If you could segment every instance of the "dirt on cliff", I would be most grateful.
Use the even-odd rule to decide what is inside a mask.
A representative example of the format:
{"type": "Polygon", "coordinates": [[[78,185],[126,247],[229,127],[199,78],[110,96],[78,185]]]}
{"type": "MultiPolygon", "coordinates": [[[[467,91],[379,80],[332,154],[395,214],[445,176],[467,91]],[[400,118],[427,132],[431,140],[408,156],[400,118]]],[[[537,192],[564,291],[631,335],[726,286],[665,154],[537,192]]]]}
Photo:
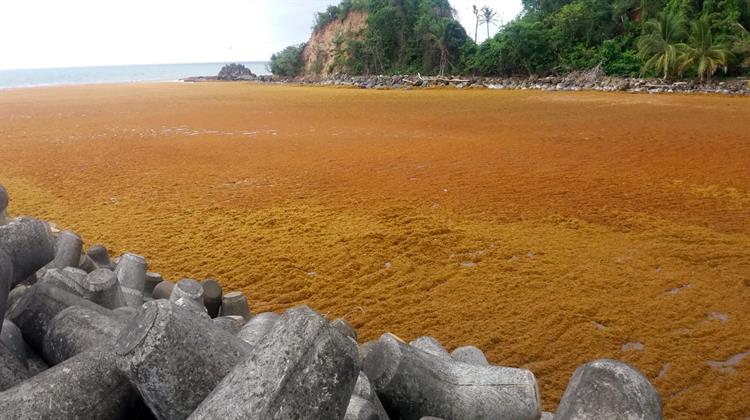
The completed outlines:
{"type": "Polygon", "coordinates": [[[309,40],[303,52],[305,76],[315,75],[325,76],[336,72],[336,66],[337,46],[342,46],[346,39],[357,39],[365,28],[366,24],[367,15],[364,11],[356,10],[351,10],[343,20],[335,19],[321,29],[313,31],[309,40]]]}

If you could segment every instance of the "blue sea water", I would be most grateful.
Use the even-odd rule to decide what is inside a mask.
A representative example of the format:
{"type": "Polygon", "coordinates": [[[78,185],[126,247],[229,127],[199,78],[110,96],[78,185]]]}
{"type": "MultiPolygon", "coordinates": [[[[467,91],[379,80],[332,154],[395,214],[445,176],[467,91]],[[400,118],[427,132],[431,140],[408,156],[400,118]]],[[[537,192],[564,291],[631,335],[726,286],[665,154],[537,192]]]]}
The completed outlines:
{"type": "MultiPolygon", "coordinates": [[[[0,89],[7,88],[57,85],[76,84],[109,83],[155,81],[173,81],[192,76],[216,76],[223,65],[228,63],[193,63],[189,64],[162,64],[85,67],[6,70],[0,70],[0,89]]],[[[267,67],[268,62],[241,62],[254,73],[258,75],[269,74],[267,67]]]]}

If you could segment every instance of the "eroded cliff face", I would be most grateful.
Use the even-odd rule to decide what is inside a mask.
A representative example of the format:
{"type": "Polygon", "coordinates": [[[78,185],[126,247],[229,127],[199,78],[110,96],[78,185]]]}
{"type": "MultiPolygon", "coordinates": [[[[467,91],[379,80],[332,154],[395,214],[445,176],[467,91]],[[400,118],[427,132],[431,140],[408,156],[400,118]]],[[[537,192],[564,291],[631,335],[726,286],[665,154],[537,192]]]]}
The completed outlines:
{"type": "Polygon", "coordinates": [[[353,10],[348,13],[344,20],[335,20],[331,22],[322,29],[313,31],[309,40],[303,52],[303,58],[305,65],[304,72],[306,76],[317,75],[325,76],[336,72],[337,69],[335,63],[337,44],[346,39],[355,39],[359,37],[366,26],[367,14],[363,11],[353,10]]]}

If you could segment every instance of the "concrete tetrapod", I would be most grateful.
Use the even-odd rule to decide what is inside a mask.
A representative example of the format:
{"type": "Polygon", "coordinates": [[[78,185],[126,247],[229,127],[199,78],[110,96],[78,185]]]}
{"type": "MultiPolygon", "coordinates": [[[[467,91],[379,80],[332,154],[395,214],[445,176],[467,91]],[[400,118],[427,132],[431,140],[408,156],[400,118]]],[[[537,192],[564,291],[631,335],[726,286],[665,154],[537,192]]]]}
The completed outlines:
{"type": "Polygon", "coordinates": [[[4,320],[2,324],[2,331],[0,331],[0,344],[4,345],[24,366],[28,366],[27,358],[26,345],[20,330],[14,323],[9,320],[4,320]]]}
{"type": "Polygon", "coordinates": [[[221,312],[221,316],[236,315],[242,316],[247,322],[251,316],[249,305],[246,296],[241,292],[236,291],[225,294],[222,299],[221,312]]]}
{"type": "Polygon", "coordinates": [[[152,292],[152,299],[155,300],[161,299],[165,299],[169,300],[172,292],[175,286],[173,282],[167,280],[163,280],[157,284],[154,288],[152,292]]]}
{"type": "Polygon", "coordinates": [[[115,273],[107,269],[97,269],[88,274],[84,280],[82,286],[82,293],[85,298],[108,309],[116,309],[127,305],[115,273]]]}
{"type": "Polygon", "coordinates": [[[342,334],[351,338],[356,342],[357,340],[357,333],[353,326],[349,322],[342,318],[338,318],[331,322],[332,326],[338,330],[342,334]]]}
{"type": "Polygon", "coordinates": [[[403,419],[417,419],[429,415],[453,420],[472,419],[538,419],[540,415],[540,397],[537,382],[532,372],[522,369],[488,366],[475,366],[432,355],[401,342],[390,334],[384,334],[370,351],[365,360],[363,370],[370,379],[382,403],[391,417],[403,419]]]}
{"type": "Polygon", "coordinates": [[[206,279],[201,282],[201,286],[203,287],[203,295],[204,303],[210,317],[215,318],[218,316],[221,305],[223,294],[221,285],[215,279],[206,279]]]}
{"type": "Polygon", "coordinates": [[[158,419],[183,419],[188,417],[227,373],[238,363],[249,355],[249,346],[225,331],[215,327],[210,319],[203,318],[192,312],[161,299],[145,303],[137,315],[125,326],[115,345],[118,367],[138,389],[145,402],[158,419]]]}
{"type": "Polygon", "coordinates": [[[190,279],[181,279],[174,287],[170,296],[170,301],[173,303],[179,299],[184,298],[197,302],[200,306],[204,306],[203,299],[203,287],[196,280],[190,279]]]}
{"type": "Polygon", "coordinates": [[[31,287],[9,310],[7,314],[8,318],[20,328],[26,341],[38,352],[42,351],[44,338],[50,322],[59,312],[68,307],[76,305],[84,307],[110,317],[117,318],[115,313],[83,298],[48,284],[38,283],[31,287]]]}
{"type": "Polygon", "coordinates": [[[259,342],[278,321],[281,317],[279,315],[273,312],[264,312],[253,317],[245,323],[237,334],[237,337],[250,344],[254,345],[259,342]]]}
{"type": "Polygon", "coordinates": [[[432,337],[428,336],[421,336],[410,342],[409,344],[413,347],[421,350],[436,356],[448,359],[451,357],[445,348],[440,344],[438,340],[432,337]]]}
{"type": "Polygon", "coordinates": [[[24,217],[15,219],[9,223],[0,227],[0,250],[5,252],[10,258],[13,264],[13,281],[11,288],[28,278],[41,268],[53,260],[55,255],[54,240],[48,224],[33,218],[24,217]]]}
{"type": "Polygon", "coordinates": [[[4,225],[8,223],[7,209],[9,201],[9,197],[7,192],[5,188],[0,184],[0,226],[4,225]]]}
{"type": "Polygon", "coordinates": [[[161,274],[154,272],[147,272],[146,275],[144,289],[144,298],[153,298],[153,291],[156,286],[163,281],[161,274]]]}
{"type": "Polygon", "coordinates": [[[286,311],[269,333],[253,347],[251,355],[232,370],[190,416],[191,420],[218,419],[339,419],[344,416],[359,372],[356,344],[336,331],[324,318],[307,307],[298,307],[286,311]]]}
{"type": "Polygon", "coordinates": [[[649,420],[662,418],[662,407],[660,398],[653,386],[644,375],[634,368],[620,361],[603,359],[587,363],[576,369],[562,397],[554,418],[555,420],[586,419],[640,419],[649,420]]]}
{"type": "Polygon", "coordinates": [[[138,309],[143,302],[143,291],[145,287],[145,281],[147,269],[147,262],[142,256],[131,253],[125,253],[121,258],[115,270],[115,272],[127,306],[138,309]]]}
{"type": "Polygon", "coordinates": [[[99,268],[99,266],[86,254],[81,254],[78,265],[78,267],[87,273],[89,273],[99,268]]]}
{"type": "Polygon", "coordinates": [[[109,256],[107,249],[102,245],[93,245],[88,249],[87,254],[100,268],[107,268],[113,271],[114,265],[109,256]]]}
{"type": "Polygon", "coordinates": [[[240,331],[242,327],[244,322],[244,318],[240,316],[220,316],[222,317],[217,317],[212,320],[215,326],[224,330],[228,332],[233,335],[236,335],[240,331]]]}
{"type": "Polygon", "coordinates": [[[115,366],[112,348],[100,347],[93,350],[82,353],[35,376],[0,394],[0,412],[3,418],[18,420],[58,419],[73,420],[107,420],[151,418],[137,392],[115,366]]]}
{"type": "MultiPolygon", "coordinates": [[[[2,343],[0,343],[0,392],[13,387],[26,380],[31,376],[26,366],[21,361],[17,359],[16,355],[2,343]]],[[[4,416],[4,412],[0,410],[0,413],[4,416]]]]}
{"type": "Polygon", "coordinates": [[[488,366],[489,364],[483,352],[478,348],[474,346],[469,345],[456,348],[450,355],[454,360],[461,362],[479,366],[488,366]]]}
{"type": "Polygon", "coordinates": [[[112,345],[124,326],[122,322],[89,309],[78,306],[71,306],[59,312],[50,322],[45,335],[42,352],[44,359],[54,366],[78,354],[105,344],[112,345]]]}
{"type": "Polygon", "coordinates": [[[350,401],[346,411],[345,420],[390,420],[377,395],[373,389],[371,384],[364,372],[360,372],[350,401]]]}
{"type": "Polygon", "coordinates": [[[80,262],[83,242],[80,236],[74,232],[66,230],[62,232],[58,235],[55,247],[55,256],[50,267],[62,270],[67,267],[74,267],[78,268],[80,262]]]}
{"type": "Polygon", "coordinates": [[[13,281],[13,265],[11,259],[4,251],[0,250],[0,332],[2,329],[2,325],[4,318],[13,281]]]}

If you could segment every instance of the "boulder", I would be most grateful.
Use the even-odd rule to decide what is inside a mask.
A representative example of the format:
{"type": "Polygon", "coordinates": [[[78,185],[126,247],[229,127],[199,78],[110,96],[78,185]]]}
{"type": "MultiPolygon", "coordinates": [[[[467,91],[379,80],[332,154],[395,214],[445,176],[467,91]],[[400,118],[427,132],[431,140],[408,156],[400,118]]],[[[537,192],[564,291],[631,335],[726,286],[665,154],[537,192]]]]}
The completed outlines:
{"type": "Polygon", "coordinates": [[[220,70],[217,77],[218,80],[232,81],[243,80],[253,80],[257,77],[253,72],[243,65],[238,63],[232,63],[223,66],[220,70]]]}

